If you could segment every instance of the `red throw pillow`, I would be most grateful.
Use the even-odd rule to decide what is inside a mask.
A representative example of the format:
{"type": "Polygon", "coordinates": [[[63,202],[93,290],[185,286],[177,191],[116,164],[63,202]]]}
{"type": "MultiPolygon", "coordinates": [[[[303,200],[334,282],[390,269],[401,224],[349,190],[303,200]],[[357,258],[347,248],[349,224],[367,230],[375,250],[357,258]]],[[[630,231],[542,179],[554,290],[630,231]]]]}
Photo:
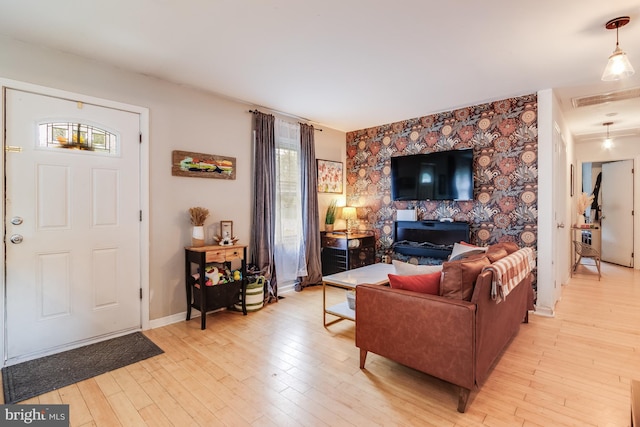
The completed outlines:
{"type": "Polygon", "coordinates": [[[426,274],[407,276],[401,276],[392,274],[388,274],[390,287],[396,289],[401,289],[423,293],[434,295],[438,295],[439,293],[441,273],[438,272],[426,274]]]}

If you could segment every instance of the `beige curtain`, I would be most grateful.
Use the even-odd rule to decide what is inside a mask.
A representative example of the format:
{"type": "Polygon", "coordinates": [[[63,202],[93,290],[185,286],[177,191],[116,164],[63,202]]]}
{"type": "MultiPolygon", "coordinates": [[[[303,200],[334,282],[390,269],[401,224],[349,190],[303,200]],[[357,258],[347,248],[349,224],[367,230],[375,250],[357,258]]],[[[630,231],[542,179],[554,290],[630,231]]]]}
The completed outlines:
{"type": "Polygon", "coordinates": [[[274,259],[275,235],[275,191],[276,187],[275,182],[276,172],[275,149],[274,116],[257,111],[253,111],[254,151],[254,194],[253,217],[251,235],[251,250],[252,262],[270,283],[270,289],[265,294],[265,303],[274,298],[277,302],[277,284],[274,259]]]}
{"type": "Polygon", "coordinates": [[[302,218],[303,218],[307,268],[307,276],[302,278],[300,285],[295,288],[300,291],[303,287],[321,283],[322,279],[322,273],[320,255],[321,247],[320,240],[319,219],[317,189],[317,177],[315,151],[314,130],[313,126],[300,123],[301,150],[302,218]]]}

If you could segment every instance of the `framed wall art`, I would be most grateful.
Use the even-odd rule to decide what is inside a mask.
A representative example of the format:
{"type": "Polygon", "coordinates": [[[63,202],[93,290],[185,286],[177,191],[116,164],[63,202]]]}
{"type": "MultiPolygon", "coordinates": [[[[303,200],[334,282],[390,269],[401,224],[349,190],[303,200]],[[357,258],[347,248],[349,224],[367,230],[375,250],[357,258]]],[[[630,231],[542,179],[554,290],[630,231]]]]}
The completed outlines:
{"type": "Polygon", "coordinates": [[[233,232],[233,222],[229,220],[222,220],[224,221],[220,221],[221,234],[222,238],[230,238],[234,237],[233,232]]]}
{"type": "Polygon", "coordinates": [[[343,193],[343,163],[334,161],[317,159],[317,184],[318,192],[323,193],[343,193]]]}
{"type": "Polygon", "coordinates": [[[573,197],[574,195],[574,166],[572,163],[570,166],[570,196],[573,197]]]}
{"type": "Polygon", "coordinates": [[[172,175],[179,176],[213,178],[235,180],[236,174],[236,158],[230,157],[184,151],[174,150],[172,153],[172,175]]]}
{"type": "Polygon", "coordinates": [[[220,230],[219,245],[225,246],[229,245],[233,245],[237,240],[233,234],[233,222],[229,220],[221,220],[220,223],[220,230]]]}

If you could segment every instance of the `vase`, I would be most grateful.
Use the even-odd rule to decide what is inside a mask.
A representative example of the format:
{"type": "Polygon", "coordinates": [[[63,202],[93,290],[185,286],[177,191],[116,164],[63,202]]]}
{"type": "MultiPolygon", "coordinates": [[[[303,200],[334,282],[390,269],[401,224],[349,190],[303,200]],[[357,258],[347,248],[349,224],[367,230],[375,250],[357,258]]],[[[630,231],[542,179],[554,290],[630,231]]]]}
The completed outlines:
{"type": "Polygon", "coordinates": [[[334,227],[334,225],[332,224],[325,224],[325,231],[330,232],[332,232],[334,227]]]}
{"type": "Polygon", "coordinates": [[[577,220],[576,225],[579,227],[585,224],[585,216],[582,214],[578,214],[577,216],[577,220]]]}
{"type": "Polygon", "coordinates": [[[192,230],[192,246],[195,247],[199,247],[204,246],[204,226],[194,226],[192,230]]]}

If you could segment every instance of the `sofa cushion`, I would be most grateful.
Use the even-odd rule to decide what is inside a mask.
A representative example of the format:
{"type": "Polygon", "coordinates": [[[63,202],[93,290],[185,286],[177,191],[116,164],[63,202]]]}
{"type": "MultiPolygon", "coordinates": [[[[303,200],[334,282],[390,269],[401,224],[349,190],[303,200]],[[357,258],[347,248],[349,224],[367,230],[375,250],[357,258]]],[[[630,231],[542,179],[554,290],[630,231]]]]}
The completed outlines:
{"type": "Polygon", "coordinates": [[[433,273],[442,271],[442,265],[417,265],[409,263],[396,260],[392,260],[397,275],[404,276],[416,275],[433,273]]]}
{"type": "Polygon", "coordinates": [[[469,301],[472,295],[475,282],[484,267],[490,264],[489,259],[483,254],[478,254],[467,258],[454,261],[448,261],[443,263],[443,274],[441,282],[440,295],[444,297],[469,301]]]}
{"type": "Polygon", "coordinates": [[[434,295],[438,295],[440,287],[441,274],[439,271],[434,273],[405,276],[390,274],[388,274],[389,282],[391,288],[408,290],[423,293],[434,295]]]}
{"type": "Polygon", "coordinates": [[[468,256],[486,252],[488,247],[481,247],[477,246],[464,242],[459,243],[454,243],[453,247],[452,252],[449,258],[450,261],[454,261],[458,259],[462,259],[468,257],[468,256]]]}
{"type": "Polygon", "coordinates": [[[486,248],[484,249],[472,249],[458,254],[449,258],[449,261],[455,261],[464,259],[477,255],[484,255],[486,252],[486,248]]]}
{"type": "Polygon", "coordinates": [[[498,249],[487,251],[486,255],[491,263],[493,263],[509,255],[506,249],[502,248],[498,248],[498,249]]]}
{"type": "Polygon", "coordinates": [[[488,253],[492,251],[497,251],[501,249],[502,249],[506,250],[507,254],[511,254],[519,250],[520,249],[518,245],[514,242],[503,242],[495,244],[489,246],[487,250],[488,253]]]}

